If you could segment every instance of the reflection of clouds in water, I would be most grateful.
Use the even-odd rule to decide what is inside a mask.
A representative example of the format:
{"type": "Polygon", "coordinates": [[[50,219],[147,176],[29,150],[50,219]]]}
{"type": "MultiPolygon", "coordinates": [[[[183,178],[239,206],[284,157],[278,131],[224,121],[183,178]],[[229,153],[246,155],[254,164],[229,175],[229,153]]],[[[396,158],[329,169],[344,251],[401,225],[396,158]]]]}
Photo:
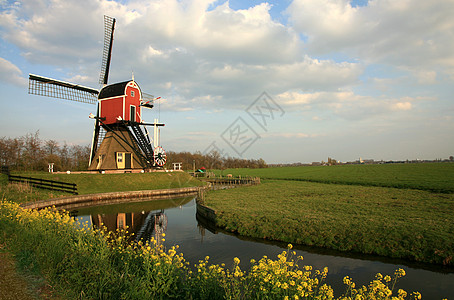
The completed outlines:
{"type": "Polygon", "coordinates": [[[92,223],[91,216],[89,215],[84,215],[80,216],[77,216],[75,219],[77,222],[81,224],[82,227],[85,223],[86,224],[90,227],[94,226],[93,225],[92,223]]]}
{"type": "Polygon", "coordinates": [[[305,251],[297,251],[298,255],[302,255],[304,258],[303,262],[306,264],[311,265],[315,268],[321,269],[322,268],[329,265],[329,273],[331,274],[342,273],[346,271],[354,271],[363,269],[372,265],[379,265],[379,262],[368,261],[357,259],[348,258],[336,256],[322,255],[304,252],[305,251]]]}

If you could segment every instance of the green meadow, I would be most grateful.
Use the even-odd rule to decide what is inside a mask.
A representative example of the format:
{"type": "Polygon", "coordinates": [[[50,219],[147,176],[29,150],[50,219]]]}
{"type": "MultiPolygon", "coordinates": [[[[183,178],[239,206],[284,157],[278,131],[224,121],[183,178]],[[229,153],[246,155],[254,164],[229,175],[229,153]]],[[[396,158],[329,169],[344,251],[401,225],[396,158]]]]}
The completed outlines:
{"type": "MultiPolygon", "coordinates": [[[[266,179],[292,180],[325,183],[372,186],[416,189],[436,192],[449,193],[454,193],[454,163],[409,163],[407,164],[390,164],[356,165],[318,166],[284,167],[275,167],[259,169],[227,169],[222,171],[223,175],[231,174],[235,176],[257,176],[266,179]]],[[[218,170],[216,174],[222,174],[218,170]]]]}
{"type": "Polygon", "coordinates": [[[413,165],[402,164],[398,165],[358,165],[352,166],[273,168],[249,170],[244,169],[228,170],[229,174],[255,176],[274,179],[262,180],[262,185],[210,192],[205,199],[205,204],[217,211],[217,225],[228,230],[246,236],[328,248],[337,250],[370,254],[443,265],[454,265],[454,193],[452,193],[454,182],[454,164],[423,164],[413,165]]]}
{"type": "MultiPolygon", "coordinates": [[[[27,177],[40,178],[49,180],[60,181],[77,184],[78,194],[90,194],[112,192],[134,191],[158,189],[180,188],[181,187],[201,186],[204,183],[183,172],[168,172],[140,173],[116,174],[53,174],[41,172],[35,172],[33,173],[17,173],[12,174],[27,177]]],[[[65,196],[71,195],[66,193],[33,188],[23,184],[18,185],[14,184],[8,184],[7,176],[0,173],[0,196],[4,195],[8,199],[13,200],[20,203],[65,196]]]]}

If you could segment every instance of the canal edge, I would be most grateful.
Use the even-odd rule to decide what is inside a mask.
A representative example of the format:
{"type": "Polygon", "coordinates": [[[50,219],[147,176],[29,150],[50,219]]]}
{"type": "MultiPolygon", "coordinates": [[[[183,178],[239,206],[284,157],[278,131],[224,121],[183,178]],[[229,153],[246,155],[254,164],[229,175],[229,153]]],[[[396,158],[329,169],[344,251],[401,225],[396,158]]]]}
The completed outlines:
{"type": "Polygon", "coordinates": [[[45,200],[34,202],[23,203],[20,206],[25,209],[42,209],[47,207],[51,207],[69,209],[77,207],[91,206],[112,204],[128,202],[139,202],[144,201],[144,198],[149,198],[146,200],[162,200],[200,194],[204,187],[186,187],[184,188],[163,189],[155,190],[129,191],[125,192],[114,192],[94,194],[78,195],[45,200]]]}

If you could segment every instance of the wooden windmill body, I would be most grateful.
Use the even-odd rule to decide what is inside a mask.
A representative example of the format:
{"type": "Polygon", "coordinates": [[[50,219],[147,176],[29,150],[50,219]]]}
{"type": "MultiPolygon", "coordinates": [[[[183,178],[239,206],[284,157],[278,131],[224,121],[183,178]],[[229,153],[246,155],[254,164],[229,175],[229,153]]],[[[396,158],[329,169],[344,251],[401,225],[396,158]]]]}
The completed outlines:
{"type": "Polygon", "coordinates": [[[149,169],[162,167],[166,161],[166,153],[159,144],[158,126],[165,126],[156,119],[153,124],[146,124],[142,118],[142,108],[152,108],[155,98],[150,95],[143,93],[134,79],[118,83],[107,85],[108,79],[113,41],[113,34],[115,27],[115,19],[105,16],[104,21],[105,27],[104,48],[100,82],[103,86],[100,91],[75,84],[31,74],[29,76],[29,93],[37,95],[46,96],[93,104],[97,104],[97,115],[89,114],[95,121],[88,170],[116,170],[149,169]],[[154,135],[152,140],[149,135],[146,126],[154,126],[154,135]]]}

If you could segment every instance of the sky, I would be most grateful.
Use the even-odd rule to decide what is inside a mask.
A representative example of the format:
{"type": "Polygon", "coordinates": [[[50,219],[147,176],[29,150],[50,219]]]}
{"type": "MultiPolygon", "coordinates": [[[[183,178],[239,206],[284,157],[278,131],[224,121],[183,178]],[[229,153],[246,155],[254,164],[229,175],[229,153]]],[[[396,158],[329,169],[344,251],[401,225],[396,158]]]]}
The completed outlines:
{"type": "Polygon", "coordinates": [[[116,23],[109,83],[120,82],[134,78],[142,91],[161,98],[152,110],[143,111],[143,119],[150,123],[156,118],[167,125],[161,128],[161,145],[165,150],[207,153],[214,149],[226,156],[254,159],[262,158],[268,163],[307,163],[334,158],[341,161],[353,161],[359,159],[391,160],[447,158],[454,153],[454,17],[454,0],[399,0],[297,0],[271,1],[249,0],[214,1],[206,0],[28,0],[20,1],[0,0],[0,137],[17,137],[38,131],[41,139],[80,145],[90,145],[94,123],[87,115],[97,112],[95,105],[28,94],[28,73],[36,74],[99,89],[103,41],[103,14],[116,18],[116,23]]]}

